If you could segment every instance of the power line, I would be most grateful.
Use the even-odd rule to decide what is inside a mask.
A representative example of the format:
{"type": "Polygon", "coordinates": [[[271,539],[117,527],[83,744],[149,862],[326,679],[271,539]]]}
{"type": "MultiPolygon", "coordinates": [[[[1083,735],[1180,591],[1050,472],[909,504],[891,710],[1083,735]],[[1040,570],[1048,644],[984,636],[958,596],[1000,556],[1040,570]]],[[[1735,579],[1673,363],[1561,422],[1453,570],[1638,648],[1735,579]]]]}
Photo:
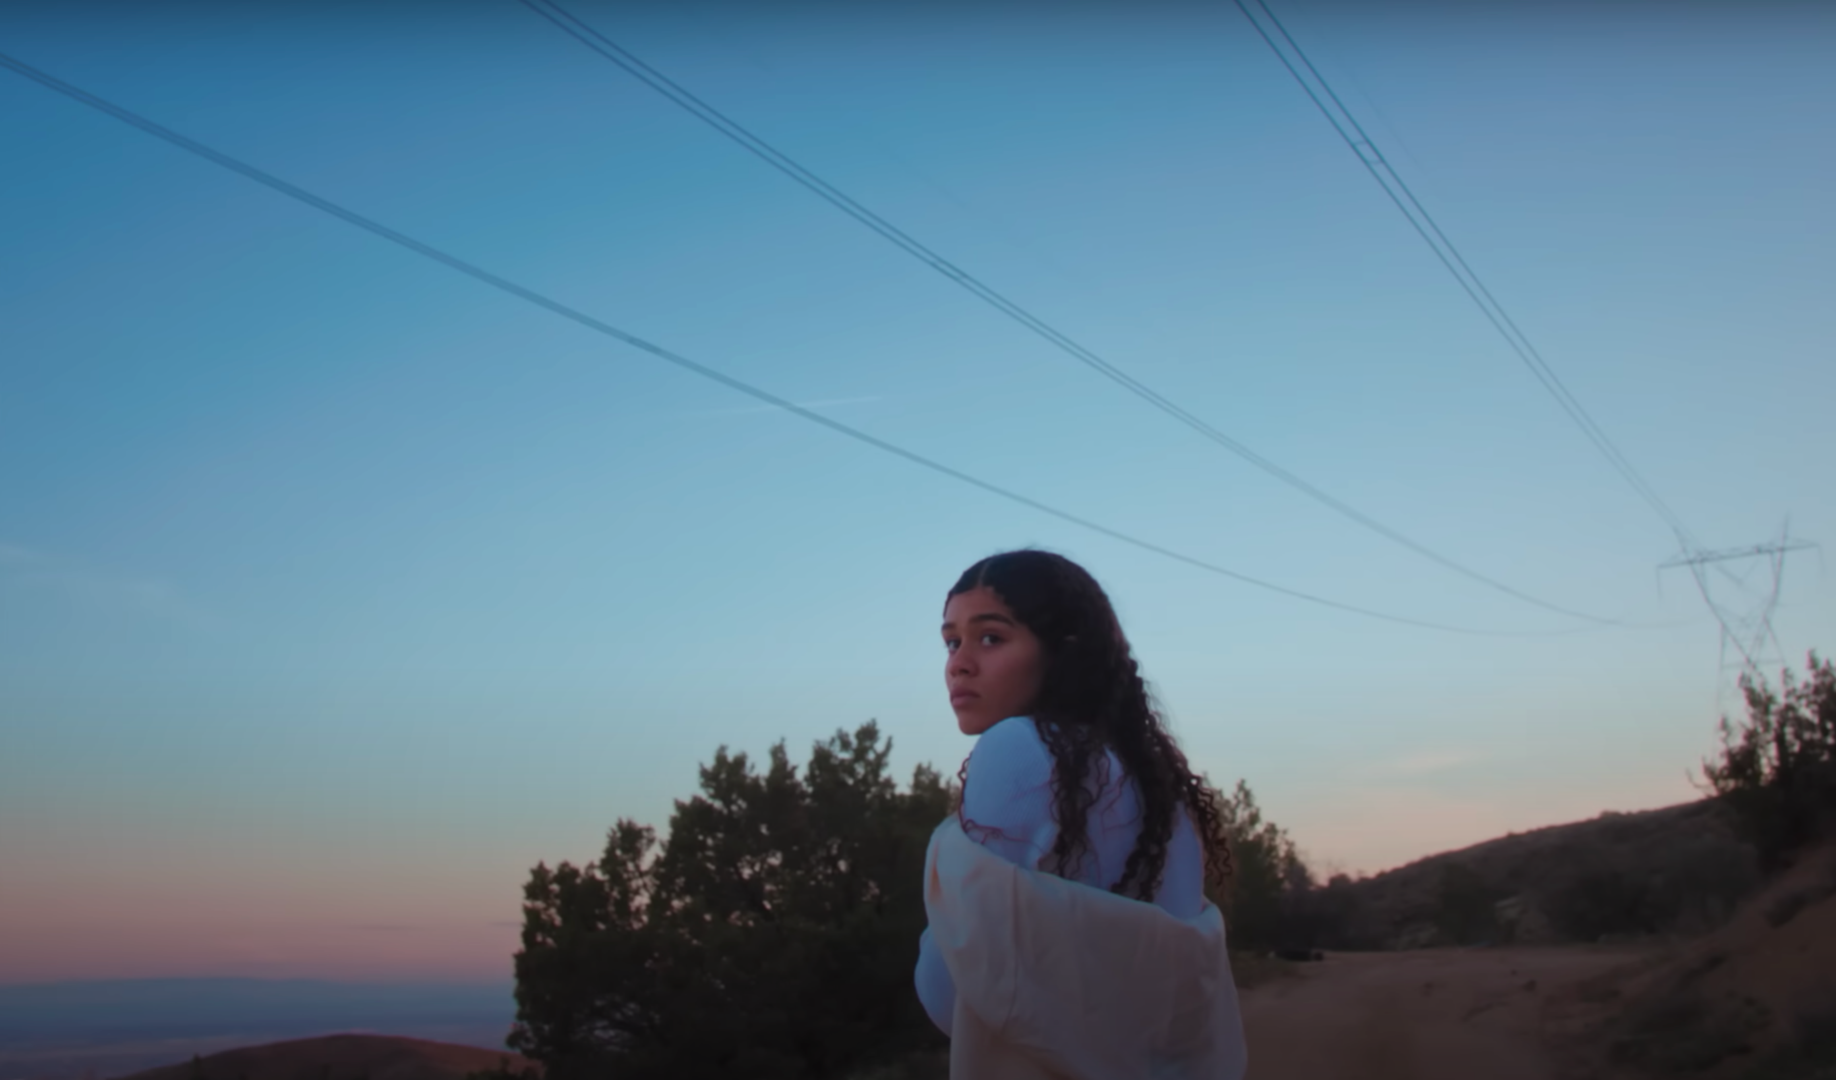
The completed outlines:
{"type": "Polygon", "coordinates": [[[1389,527],[1267,459],[1111,363],[887,221],[625,49],[553,0],[518,0],[527,7],[655,91],[902,250],[1074,358],[1245,461],[1350,520],[1451,571],[1517,599],[1562,615],[1604,625],[1625,625],[1622,621],[1604,618],[1545,601],[1462,564],[1389,527]]]}
{"type": "MultiPolygon", "coordinates": [[[[1771,620],[1778,603],[1785,558],[1789,553],[1818,546],[1808,541],[1792,541],[1787,523],[1777,541],[1736,549],[1694,552],[1661,564],[1659,570],[1686,567],[1721,629],[1717,709],[1724,714],[1730,693],[1739,686],[1738,679],[1730,683],[1730,671],[1739,670],[1741,679],[1765,680],[1764,665],[1769,661],[1784,662],[1784,653],[1771,620]],[[1707,568],[1723,569],[1731,561],[1749,562],[1763,559],[1770,574],[1770,589],[1742,612],[1717,602],[1709,586],[1707,568]],[[1730,648],[1739,654],[1739,664],[1730,664],[1728,658],[1730,648]]],[[[1726,575],[1745,593],[1745,579],[1726,575]]]]}
{"type": "Polygon", "coordinates": [[[1334,129],[1509,346],[1603,456],[1674,533],[1682,554],[1659,568],[1687,567],[1719,629],[1723,685],[1718,691],[1718,704],[1725,702],[1729,649],[1740,653],[1739,668],[1759,679],[1766,644],[1783,656],[1770,617],[1778,601],[1785,555],[1811,545],[1791,542],[1787,531],[1774,543],[1716,552],[1707,551],[1692,535],[1684,522],[1634,467],[1569,390],[1426,209],[1265,0],[1253,1],[1319,87],[1318,92],[1242,0],[1233,2],[1334,129]],[[1765,558],[1771,573],[1770,588],[1744,616],[1715,601],[1707,576],[1712,569],[1745,590],[1744,581],[1729,573],[1727,562],[1765,558]]]}
{"type": "Polygon", "coordinates": [[[1233,2],[1359,160],[1517,356],[1608,461],[1664,521],[1687,553],[1700,550],[1684,523],[1631,464],[1558,377],[1439,226],[1288,31],[1263,0],[1253,0],[1325,94],[1324,101],[1243,0],[1233,2]]]}
{"type": "Polygon", "coordinates": [[[1389,614],[1286,587],[1207,562],[1060,509],[972,475],[842,423],[644,339],[409,236],[61,80],[25,62],[0,53],[1,66],[208,161],[510,295],[702,377],[876,449],[1001,498],[1174,561],[1287,597],[1388,622],[1462,634],[1502,637],[1553,637],[1565,632],[1519,632],[1479,630],[1389,614]]]}

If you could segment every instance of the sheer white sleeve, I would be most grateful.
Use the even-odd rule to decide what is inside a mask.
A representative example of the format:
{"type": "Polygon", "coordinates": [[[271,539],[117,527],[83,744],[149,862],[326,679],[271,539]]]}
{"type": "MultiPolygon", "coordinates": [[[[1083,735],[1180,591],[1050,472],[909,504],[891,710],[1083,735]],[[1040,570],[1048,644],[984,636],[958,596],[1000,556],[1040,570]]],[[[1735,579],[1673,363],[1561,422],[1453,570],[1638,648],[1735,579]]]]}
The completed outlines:
{"type": "Polygon", "coordinates": [[[950,973],[933,941],[929,927],[921,935],[919,956],[914,975],[915,985],[919,999],[933,1023],[947,1036],[951,1035],[955,998],[955,987],[950,973]]]}
{"type": "MultiPolygon", "coordinates": [[[[1016,717],[1001,721],[980,735],[969,759],[962,812],[966,833],[1003,858],[1031,870],[1050,851],[1056,838],[1051,795],[1052,759],[1030,718],[1016,717]]],[[[932,1022],[949,1036],[956,992],[951,976],[927,929],[921,937],[914,981],[918,996],[932,1022]]]]}

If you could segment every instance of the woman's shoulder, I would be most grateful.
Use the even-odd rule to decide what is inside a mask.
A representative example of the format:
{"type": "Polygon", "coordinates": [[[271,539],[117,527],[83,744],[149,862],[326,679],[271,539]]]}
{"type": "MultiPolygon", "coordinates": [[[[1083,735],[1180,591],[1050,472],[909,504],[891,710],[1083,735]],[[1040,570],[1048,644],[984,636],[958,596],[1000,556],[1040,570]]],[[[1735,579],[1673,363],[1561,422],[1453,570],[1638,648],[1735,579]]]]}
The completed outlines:
{"type": "Polygon", "coordinates": [[[972,783],[978,782],[998,788],[1029,788],[1050,780],[1053,764],[1051,753],[1041,737],[1034,719],[1029,716],[1015,716],[1001,720],[980,734],[969,758],[968,775],[972,783]]]}
{"type": "Polygon", "coordinates": [[[990,726],[977,737],[974,753],[1003,753],[1045,747],[1033,716],[1020,715],[1006,718],[990,726]]]}

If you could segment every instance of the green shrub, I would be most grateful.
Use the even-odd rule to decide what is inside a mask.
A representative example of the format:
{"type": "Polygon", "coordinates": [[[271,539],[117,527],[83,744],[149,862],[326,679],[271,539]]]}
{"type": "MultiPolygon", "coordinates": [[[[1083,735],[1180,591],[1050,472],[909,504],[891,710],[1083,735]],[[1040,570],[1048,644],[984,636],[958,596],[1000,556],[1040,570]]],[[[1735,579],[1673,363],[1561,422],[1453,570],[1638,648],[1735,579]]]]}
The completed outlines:
{"type": "Polygon", "coordinates": [[[1706,779],[1770,868],[1783,864],[1792,854],[1828,831],[1836,815],[1836,668],[1810,654],[1807,680],[1798,684],[1787,670],[1777,691],[1759,679],[1742,678],[1748,718],[1737,727],[1724,717],[1721,726],[1722,749],[1717,760],[1703,764],[1706,779]]]}

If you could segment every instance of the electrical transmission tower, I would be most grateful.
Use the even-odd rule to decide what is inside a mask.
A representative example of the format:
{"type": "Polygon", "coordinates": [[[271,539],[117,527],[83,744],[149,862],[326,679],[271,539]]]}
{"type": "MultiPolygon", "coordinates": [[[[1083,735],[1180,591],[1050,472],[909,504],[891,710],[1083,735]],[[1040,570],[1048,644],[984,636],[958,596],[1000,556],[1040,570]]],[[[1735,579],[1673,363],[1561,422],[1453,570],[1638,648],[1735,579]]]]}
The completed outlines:
{"type": "Polygon", "coordinates": [[[1660,569],[1687,568],[1720,628],[1717,709],[1725,716],[1729,697],[1737,691],[1742,676],[1764,681],[1767,667],[1782,668],[1787,661],[1771,621],[1778,601],[1785,557],[1789,552],[1811,548],[1814,542],[1789,539],[1788,526],[1774,542],[1718,551],[1694,550],[1661,565],[1660,569]],[[1732,600],[1719,599],[1712,585],[1712,575],[1719,575],[1736,595],[1732,600]],[[1754,577],[1763,566],[1771,578],[1766,588],[1755,588],[1754,577]]]}

